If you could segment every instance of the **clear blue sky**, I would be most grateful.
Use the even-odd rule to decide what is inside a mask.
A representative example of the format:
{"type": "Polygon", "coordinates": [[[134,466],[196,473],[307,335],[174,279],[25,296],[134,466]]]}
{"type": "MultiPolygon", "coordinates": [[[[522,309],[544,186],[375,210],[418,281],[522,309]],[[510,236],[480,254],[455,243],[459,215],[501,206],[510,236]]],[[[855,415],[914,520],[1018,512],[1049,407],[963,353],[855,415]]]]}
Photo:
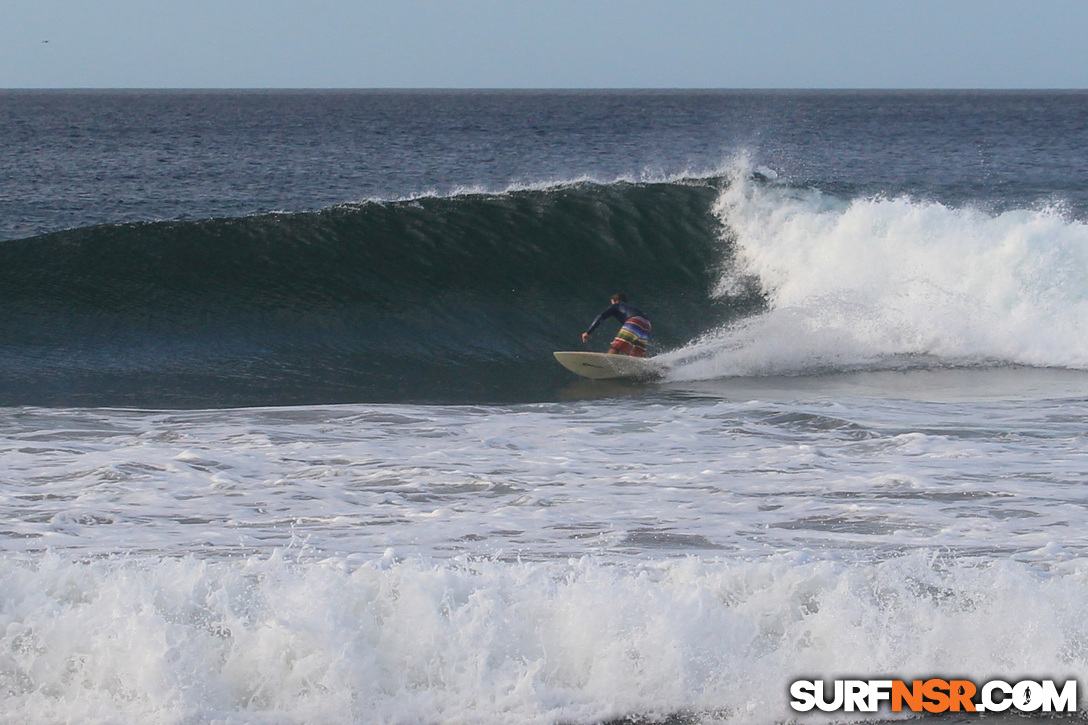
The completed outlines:
{"type": "Polygon", "coordinates": [[[373,88],[377,87],[472,88],[1088,88],[1088,0],[384,0],[0,0],[0,88],[226,88],[373,88]]]}

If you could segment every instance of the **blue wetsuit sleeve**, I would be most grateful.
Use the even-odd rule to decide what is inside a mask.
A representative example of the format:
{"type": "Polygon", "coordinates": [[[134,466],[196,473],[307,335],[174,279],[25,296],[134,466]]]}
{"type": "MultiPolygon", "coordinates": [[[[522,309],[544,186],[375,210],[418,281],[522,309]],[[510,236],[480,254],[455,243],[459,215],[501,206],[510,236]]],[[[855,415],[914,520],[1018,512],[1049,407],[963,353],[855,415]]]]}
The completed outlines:
{"type": "Polygon", "coordinates": [[[598,315],[586,331],[586,334],[591,334],[603,321],[609,317],[618,315],[618,304],[614,304],[598,315]]]}

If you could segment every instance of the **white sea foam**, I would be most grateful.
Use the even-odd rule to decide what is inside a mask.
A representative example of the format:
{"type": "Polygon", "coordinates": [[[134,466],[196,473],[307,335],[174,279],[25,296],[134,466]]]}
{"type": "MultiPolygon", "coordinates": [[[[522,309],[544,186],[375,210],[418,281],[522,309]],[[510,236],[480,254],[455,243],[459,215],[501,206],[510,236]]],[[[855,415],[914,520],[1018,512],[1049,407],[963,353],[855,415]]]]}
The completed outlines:
{"type": "Polygon", "coordinates": [[[997,214],[907,198],[859,198],[845,201],[818,191],[755,181],[741,164],[715,206],[727,234],[736,243],[738,263],[721,282],[720,294],[727,294],[743,275],[754,275],[768,295],[769,310],[761,316],[711,333],[671,357],[678,363],[677,379],[695,379],[729,375],[797,374],[820,370],[844,370],[927,361],[944,365],[1011,364],[1076,368],[1088,368],[1088,226],[1054,208],[1011,211],[997,214]]]}
{"type": "MultiPolygon", "coordinates": [[[[1075,532],[1088,494],[1080,485],[1086,465],[1080,416],[1088,415],[1084,397],[1025,407],[1018,399],[935,404],[920,400],[886,400],[887,382],[866,398],[844,388],[839,396],[794,401],[804,390],[752,391],[764,399],[738,400],[657,398],[511,407],[357,406],[163,413],[134,411],[8,410],[0,421],[0,445],[6,485],[0,496],[0,539],[8,553],[34,555],[48,549],[98,557],[121,551],[159,555],[191,551],[210,558],[267,553],[274,548],[305,547],[308,556],[376,555],[393,546],[401,555],[435,557],[464,555],[540,560],[591,555],[618,562],[687,554],[765,556],[808,548],[851,558],[883,558],[914,547],[938,546],[950,551],[1024,554],[1057,542],[1073,553],[1088,550],[1075,532]]],[[[1016,375],[1002,386],[1025,390],[1016,375]]],[[[923,374],[919,387],[932,387],[934,377],[923,374]]]]}
{"type": "Polygon", "coordinates": [[[690,712],[707,721],[773,723],[789,718],[784,692],[794,678],[869,673],[907,677],[953,671],[987,678],[1074,677],[1088,667],[1085,571],[1082,566],[1044,576],[1022,564],[963,565],[920,553],[861,569],[788,557],[759,562],[682,560],[612,568],[584,559],[565,563],[435,562],[380,559],[354,564],[339,558],[301,564],[278,555],[230,562],[131,557],[80,563],[52,554],[32,564],[0,561],[5,606],[0,613],[0,685],[5,693],[4,723],[222,722],[226,723],[595,722],[635,713],[646,715],[690,712]]]}
{"type": "Polygon", "coordinates": [[[803,400],[803,390],[786,390],[779,400],[693,396],[682,388],[665,396],[515,407],[355,406],[217,411],[4,410],[0,416],[5,485],[0,493],[0,698],[4,723],[506,723],[596,722],[630,714],[696,713],[704,721],[772,723],[788,718],[786,689],[792,677],[953,673],[975,677],[1078,676],[1088,664],[1083,525],[1086,398],[947,402],[838,395],[803,400]]]}

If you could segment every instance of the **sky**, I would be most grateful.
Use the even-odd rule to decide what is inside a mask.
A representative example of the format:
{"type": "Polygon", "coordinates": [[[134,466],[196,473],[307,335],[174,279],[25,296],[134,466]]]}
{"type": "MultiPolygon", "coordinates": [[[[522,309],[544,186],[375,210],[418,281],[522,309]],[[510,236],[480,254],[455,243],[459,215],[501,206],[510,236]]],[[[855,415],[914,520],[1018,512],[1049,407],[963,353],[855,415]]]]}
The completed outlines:
{"type": "Polygon", "coordinates": [[[1088,0],[381,0],[0,0],[0,88],[905,88],[1088,88],[1088,0]]]}

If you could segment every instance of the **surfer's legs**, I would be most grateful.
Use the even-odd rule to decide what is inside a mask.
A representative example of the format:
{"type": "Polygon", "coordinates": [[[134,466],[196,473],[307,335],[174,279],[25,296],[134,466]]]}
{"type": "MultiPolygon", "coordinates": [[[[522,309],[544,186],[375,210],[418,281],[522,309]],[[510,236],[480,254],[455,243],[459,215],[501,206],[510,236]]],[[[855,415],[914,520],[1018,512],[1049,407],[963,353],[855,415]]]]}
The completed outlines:
{"type": "Polygon", "coordinates": [[[635,345],[629,342],[617,338],[614,339],[607,354],[617,354],[628,355],[634,357],[646,357],[646,350],[644,347],[635,345]]]}

